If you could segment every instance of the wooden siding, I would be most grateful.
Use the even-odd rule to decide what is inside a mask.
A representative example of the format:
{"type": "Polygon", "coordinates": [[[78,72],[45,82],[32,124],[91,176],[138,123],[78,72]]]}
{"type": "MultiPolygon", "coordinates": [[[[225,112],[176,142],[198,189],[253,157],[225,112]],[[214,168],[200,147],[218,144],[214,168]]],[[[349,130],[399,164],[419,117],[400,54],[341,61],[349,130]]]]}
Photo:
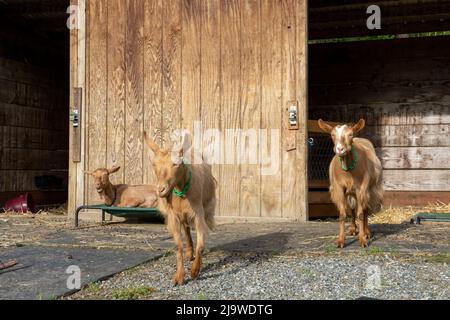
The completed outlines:
{"type": "MultiPolygon", "coordinates": [[[[184,127],[193,133],[195,123],[201,121],[202,129],[218,129],[226,142],[227,129],[270,129],[278,129],[280,141],[267,142],[278,145],[279,171],[270,176],[262,175],[263,168],[258,164],[235,165],[236,159],[228,159],[226,150],[222,150],[223,164],[213,164],[213,172],[219,183],[219,201],[217,214],[236,217],[274,217],[304,220],[306,216],[306,164],[304,154],[306,143],[306,69],[307,63],[306,46],[306,0],[179,0],[163,1],[159,0],[113,1],[100,0],[88,2],[87,45],[87,96],[88,142],[86,148],[86,164],[89,169],[117,164],[122,166],[122,172],[114,176],[116,182],[140,183],[153,181],[153,173],[149,162],[148,153],[142,142],[142,130],[146,130],[160,143],[168,147],[171,132],[184,127]],[[290,132],[283,125],[287,103],[293,100],[300,100],[300,130],[290,132]],[[284,135],[291,135],[296,143],[296,150],[286,152],[280,139],[284,135]]],[[[89,179],[85,191],[87,203],[95,203],[99,200],[89,179]]],[[[249,141],[235,137],[233,145],[237,150],[249,141]]],[[[194,146],[199,144],[194,135],[194,146]]]]}
{"type": "Polygon", "coordinates": [[[348,44],[310,45],[310,119],[322,118],[327,120],[339,122],[352,122],[362,117],[367,120],[367,126],[361,134],[373,141],[384,168],[384,184],[387,191],[450,191],[450,161],[450,95],[449,91],[450,73],[450,37],[423,39],[409,39],[380,42],[364,42],[348,44]]]}
{"type": "Polygon", "coordinates": [[[52,199],[42,194],[41,190],[35,183],[35,177],[42,176],[55,176],[62,179],[63,183],[58,187],[48,187],[47,193],[58,192],[58,199],[53,199],[57,203],[61,201],[60,193],[67,189],[68,148],[67,134],[68,104],[68,81],[61,74],[56,66],[60,66],[61,59],[50,61],[44,56],[40,56],[41,60],[37,62],[37,58],[33,56],[33,63],[28,62],[25,44],[12,38],[4,38],[0,36],[0,52],[5,55],[0,57],[0,205],[9,198],[24,192],[31,192],[35,195],[39,195],[37,204],[52,202],[52,199]],[[2,50],[12,45],[17,48],[20,55],[13,56],[11,52],[2,50]]]}

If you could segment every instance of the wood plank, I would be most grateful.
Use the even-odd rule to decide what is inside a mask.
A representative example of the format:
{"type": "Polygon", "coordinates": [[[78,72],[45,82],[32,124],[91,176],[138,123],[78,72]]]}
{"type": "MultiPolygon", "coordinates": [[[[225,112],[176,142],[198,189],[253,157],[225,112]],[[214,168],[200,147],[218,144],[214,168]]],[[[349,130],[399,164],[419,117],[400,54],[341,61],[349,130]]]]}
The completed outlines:
{"type": "Polygon", "coordinates": [[[262,25],[261,32],[261,103],[261,129],[266,131],[266,141],[261,140],[260,144],[261,174],[261,217],[282,217],[282,175],[280,174],[281,168],[281,141],[280,132],[282,119],[281,118],[283,104],[282,99],[282,63],[287,64],[282,58],[281,54],[283,34],[282,27],[282,9],[280,3],[269,0],[263,0],[261,3],[261,21],[262,25]],[[272,136],[272,130],[279,135],[277,136],[272,136]]]}
{"type": "Polygon", "coordinates": [[[297,28],[296,15],[296,1],[292,0],[284,0],[280,2],[282,13],[282,45],[282,104],[280,108],[283,126],[282,127],[282,139],[283,143],[282,150],[282,169],[281,173],[282,191],[281,197],[282,203],[282,217],[294,218],[299,208],[295,194],[297,188],[296,184],[297,180],[296,176],[299,174],[298,167],[298,151],[297,130],[291,130],[287,117],[289,110],[289,101],[295,102],[298,107],[297,96],[297,74],[301,71],[297,68],[296,35],[297,28]],[[289,141],[295,141],[293,145],[295,149],[291,150],[292,146],[286,147],[289,141]]]}
{"type": "Polygon", "coordinates": [[[377,154],[379,154],[382,162],[383,168],[388,169],[450,169],[450,146],[448,147],[417,147],[379,148],[377,150],[377,154]]]}
{"type": "Polygon", "coordinates": [[[181,50],[181,5],[179,0],[175,1],[163,1],[163,18],[163,94],[162,133],[162,143],[164,147],[170,147],[171,141],[170,137],[175,129],[179,129],[181,125],[181,65],[182,61],[181,50]]]}
{"type": "Polygon", "coordinates": [[[261,9],[259,0],[249,0],[241,3],[240,10],[240,56],[241,66],[240,76],[241,80],[240,91],[240,128],[242,128],[240,159],[240,201],[240,215],[248,217],[255,217],[261,215],[261,196],[259,152],[259,132],[261,116],[261,9]]]}
{"type": "Polygon", "coordinates": [[[113,183],[123,183],[125,180],[125,115],[126,93],[126,69],[125,52],[126,48],[125,37],[126,37],[127,5],[126,1],[120,0],[113,0],[108,2],[108,34],[107,43],[108,47],[107,68],[108,72],[107,77],[108,81],[107,94],[108,117],[106,130],[107,148],[107,167],[117,166],[121,166],[121,170],[110,177],[113,183]]]}
{"type": "Polygon", "coordinates": [[[384,170],[383,173],[384,188],[388,191],[450,191],[450,170],[384,170]]]}
{"type": "Polygon", "coordinates": [[[297,27],[296,34],[296,47],[297,52],[296,61],[298,67],[298,71],[296,79],[297,83],[297,101],[299,101],[299,109],[298,116],[300,129],[297,134],[298,147],[297,161],[297,165],[299,169],[296,175],[297,180],[296,185],[296,189],[297,193],[296,197],[299,202],[298,214],[294,217],[301,221],[308,221],[308,184],[307,186],[308,150],[307,141],[308,135],[307,131],[308,109],[309,102],[308,97],[308,68],[309,64],[308,47],[308,41],[309,37],[308,30],[308,0],[296,1],[296,23],[297,27]]]}
{"type": "MultiPolygon", "coordinates": [[[[182,108],[182,128],[188,130],[191,135],[191,142],[194,148],[201,145],[201,141],[202,137],[194,132],[194,124],[201,120],[201,27],[201,16],[200,5],[202,0],[182,0],[182,40],[181,44],[182,58],[181,82],[182,86],[181,90],[182,94],[181,102],[182,108]]],[[[185,160],[191,163],[197,163],[201,162],[196,152],[191,152],[185,156],[185,160]]],[[[202,151],[198,149],[194,151],[202,151]]]]}
{"type": "MultiPolygon", "coordinates": [[[[70,83],[69,104],[71,112],[74,105],[74,88],[78,86],[78,30],[73,28],[70,32],[70,51],[69,55],[70,65],[70,75],[69,79],[70,83]]],[[[68,218],[71,218],[72,214],[76,209],[77,179],[77,164],[70,160],[68,163],[68,192],[67,196],[68,210],[68,218]]],[[[73,154],[72,145],[73,147],[74,139],[72,129],[69,129],[69,159],[72,159],[73,154]]],[[[70,0],[70,5],[78,5],[78,0],[70,0]]]]}
{"type": "Polygon", "coordinates": [[[392,206],[396,207],[401,206],[425,206],[430,204],[443,203],[447,204],[450,203],[450,192],[410,192],[412,191],[404,192],[395,192],[385,192],[383,200],[383,205],[386,207],[392,206]]]}
{"type": "Polygon", "coordinates": [[[338,213],[336,208],[334,204],[330,203],[331,204],[310,204],[308,209],[309,213],[309,219],[325,218],[338,217],[338,213]]]}
{"type": "MultiPolygon", "coordinates": [[[[162,34],[163,12],[163,0],[146,0],[145,5],[145,11],[144,34],[145,34],[144,55],[144,129],[159,145],[162,141],[162,134],[161,130],[162,124],[162,115],[163,111],[162,106],[162,81],[163,53],[162,34]]],[[[154,171],[150,163],[150,159],[149,155],[150,151],[148,147],[144,146],[144,162],[143,166],[144,178],[144,183],[154,183],[155,179],[154,171]]]]}
{"type": "Polygon", "coordinates": [[[126,75],[126,113],[125,117],[126,121],[125,126],[125,166],[124,171],[125,179],[125,183],[132,184],[143,184],[143,121],[144,77],[143,72],[144,36],[143,32],[144,26],[144,0],[127,0],[126,6],[127,10],[126,45],[125,55],[126,75]]]}
{"type": "Polygon", "coordinates": [[[224,155],[225,165],[222,165],[219,180],[221,185],[220,192],[220,202],[219,215],[235,216],[239,216],[240,205],[236,187],[239,183],[240,179],[240,169],[236,162],[237,162],[235,149],[239,147],[240,138],[234,134],[235,129],[238,129],[240,124],[240,68],[241,60],[239,44],[240,44],[240,30],[239,17],[241,0],[222,0],[221,3],[221,59],[222,77],[221,110],[221,128],[225,144],[224,155]]]}
{"type": "MultiPolygon", "coordinates": [[[[89,89],[88,124],[88,143],[87,152],[88,158],[86,170],[92,170],[106,166],[106,157],[107,151],[106,138],[107,112],[107,103],[106,99],[107,89],[107,63],[106,59],[107,53],[107,0],[88,1],[89,9],[89,77],[89,89]]],[[[91,177],[87,177],[87,203],[98,203],[99,201],[97,192],[93,188],[93,181],[91,177]]]]}
{"type": "Polygon", "coordinates": [[[361,104],[373,104],[390,102],[391,103],[401,103],[446,102],[450,101],[450,81],[433,80],[425,82],[421,80],[412,79],[402,82],[384,82],[375,84],[358,82],[354,83],[334,82],[330,82],[325,74],[315,76],[326,82],[325,84],[315,84],[310,81],[310,94],[311,98],[310,105],[313,107],[317,105],[339,105],[360,103],[361,104]]]}
{"type": "MultiPolygon", "coordinates": [[[[222,85],[221,72],[221,47],[220,43],[221,35],[221,4],[220,0],[211,0],[209,1],[201,1],[202,22],[201,43],[201,102],[203,135],[202,139],[204,144],[202,145],[203,155],[212,166],[212,172],[215,178],[219,179],[221,175],[222,152],[220,146],[220,142],[221,136],[220,132],[221,114],[221,89],[222,85]],[[214,151],[217,144],[219,145],[218,151],[214,151]],[[207,132],[212,133],[207,135],[207,132]]],[[[222,184],[218,183],[216,191],[218,198],[216,209],[221,208],[220,190],[222,184]]]]}
{"type": "MultiPolygon", "coordinates": [[[[318,124],[318,119],[316,120],[308,120],[307,123],[308,129],[307,129],[309,133],[319,133],[326,134],[320,128],[318,124]]],[[[332,126],[336,126],[340,123],[329,121],[326,122],[332,126]]]]}
{"type": "Polygon", "coordinates": [[[368,126],[361,132],[361,136],[369,138],[373,142],[375,146],[382,147],[450,147],[450,126],[447,124],[428,124],[426,125],[394,125],[372,126],[368,126]]]}
{"type": "Polygon", "coordinates": [[[354,122],[363,117],[367,119],[368,125],[415,125],[438,124],[450,124],[450,113],[448,113],[448,103],[426,102],[423,103],[398,103],[372,104],[355,104],[329,107],[315,106],[311,109],[312,111],[311,118],[318,118],[325,114],[328,116],[323,120],[329,120],[339,122],[354,122]]]}

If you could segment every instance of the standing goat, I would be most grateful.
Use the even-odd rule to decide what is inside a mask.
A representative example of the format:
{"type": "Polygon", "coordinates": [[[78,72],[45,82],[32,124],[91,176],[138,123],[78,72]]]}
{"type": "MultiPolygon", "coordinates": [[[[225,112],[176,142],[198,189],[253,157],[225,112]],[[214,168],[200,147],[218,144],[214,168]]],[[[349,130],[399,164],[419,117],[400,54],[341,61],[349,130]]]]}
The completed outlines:
{"type": "Polygon", "coordinates": [[[368,246],[368,241],[371,237],[371,233],[368,225],[368,215],[377,212],[381,207],[383,194],[382,179],[382,168],[380,160],[376,156],[375,150],[372,144],[369,140],[361,138],[354,138],[355,135],[364,128],[365,123],[364,119],[360,119],[356,125],[340,125],[333,127],[320,119],[318,122],[319,127],[325,132],[331,135],[334,145],[334,149],[335,155],[331,162],[329,169],[331,199],[338,208],[340,216],[339,220],[340,224],[339,237],[337,241],[338,247],[343,248],[345,245],[345,220],[347,215],[352,215],[352,224],[350,230],[350,235],[356,235],[356,227],[355,218],[357,217],[359,224],[359,242],[362,247],[368,246]]]}
{"type": "Polygon", "coordinates": [[[184,154],[183,147],[170,151],[161,149],[144,131],[145,140],[148,146],[153,152],[150,156],[157,180],[157,192],[159,197],[158,208],[166,216],[167,228],[173,237],[177,248],[177,271],[173,280],[175,285],[183,285],[185,275],[183,257],[183,245],[181,237],[181,231],[183,227],[186,237],[186,259],[193,260],[193,243],[190,231],[191,225],[195,225],[197,240],[195,255],[195,259],[191,267],[191,277],[194,279],[198,277],[201,266],[201,257],[205,244],[205,238],[208,228],[212,230],[214,226],[214,214],[216,202],[215,190],[216,184],[209,165],[205,164],[196,164],[188,165],[183,162],[184,154]]]}
{"type": "Polygon", "coordinates": [[[84,172],[94,177],[94,184],[96,190],[107,206],[132,207],[136,207],[149,208],[156,207],[157,203],[156,187],[151,185],[138,185],[132,186],[124,184],[113,185],[109,179],[109,175],[118,171],[121,167],[115,166],[109,169],[104,168],[100,168],[90,172],[84,172]]]}

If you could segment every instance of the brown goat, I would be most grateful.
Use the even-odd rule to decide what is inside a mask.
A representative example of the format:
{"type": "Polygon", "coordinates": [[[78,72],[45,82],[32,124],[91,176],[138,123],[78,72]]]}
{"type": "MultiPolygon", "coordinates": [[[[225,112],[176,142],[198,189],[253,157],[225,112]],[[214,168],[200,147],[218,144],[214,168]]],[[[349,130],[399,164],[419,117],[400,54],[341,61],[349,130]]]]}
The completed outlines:
{"type": "Polygon", "coordinates": [[[183,162],[184,152],[182,147],[172,152],[162,149],[144,132],[145,140],[148,146],[153,152],[150,156],[157,180],[157,192],[159,197],[158,208],[166,218],[167,228],[172,235],[177,248],[177,271],[173,279],[174,285],[183,285],[185,276],[183,257],[183,245],[181,237],[181,228],[185,232],[187,244],[186,249],[186,259],[193,260],[193,243],[190,231],[190,226],[195,225],[197,240],[195,255],[195,259],[191,267],[191,277],[194,279],[198,277],[201,266],[201,257],[205,244],[205,238],[208,228],[212,230],[214,226],[214,214],[216,202],[215,190],[216,184],[209,165],[205,164],[196,164],[188,165],[183,162]]]}
{"type": "Polygon", "coordinates": [[[109,179],[109,175],[118,171],[121,167],[115,166],[109,169],[101,168],[95,170],[91,172],[87,171],[85,173],[94,177],[94,184],[96,190],[107,206],[130,207],[150,208],[158,206],[157,205],[158,198],[156,194],[156,187],[151,185],[135,185],[131,186],[126,184],[113,185],[109,179]]]}
{"type": "Polygon", "coordinates": [[[345,245],[345,220],[347,215],[352,215],[352,222],[350,230],[350,235],[356,235],[356,225],[355,220],[358,219],[359,225],[359,242],[362,247],[368,246],[368,241],[371,237],[371,232],[368,225],[368,215],[376,212],[380,210],[383,196],[382,175],[382,165],[376,154],[375,150],[372,144],[369,140],[362,138],[354,138],[355,135],[364,128],[365,124],[364,118],[355,125],[340,125],[333,127],[326,123],[321,118],[318,122],[319,127],[325,132],[330,134],[334,143],[334,149],[335,155],[331,162],[329,170],[331,199],[338,209],[340,216],[340,226],[339,237],[337,241],[338,247],[343,248],[345,245]]]}

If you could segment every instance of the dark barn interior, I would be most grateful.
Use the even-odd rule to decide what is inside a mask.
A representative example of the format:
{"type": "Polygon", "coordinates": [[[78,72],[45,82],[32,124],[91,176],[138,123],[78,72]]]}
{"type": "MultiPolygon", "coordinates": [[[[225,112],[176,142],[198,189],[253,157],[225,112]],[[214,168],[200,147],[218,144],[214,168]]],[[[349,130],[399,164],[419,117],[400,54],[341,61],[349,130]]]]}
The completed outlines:
{"type": "Polygon", "coordinates": [[[68,150],[69,88],[69,31],[66,26],[68,1],[60,0],[0,0],[0,208],[8,200],[29,191],[37,205],[62,204],[67,201],[68,150]]]}
{"type": "MultiPolygon", "coordinates": [[[[450,166],[448,161],[450,154],[450,35],[450,1],[384,1],[380,3],[381,13],[381,30],[368,30],[366,26],[367,8],[373,2],[361,1],[316,1],[310,1],[309,17],[309,119],[320,119],[343,123],[355,122],[362,117],[366,119],[368,125],[362,134],[374,143],[384,167],[385,205],[423,205],[437,201],[448,202],[450,198],[450,166]]],[[[329,159],[313,172],[310,197],[313,212],[315,207],[323,211],[325,207],[327,183],[320,183],[320,179],[328,179],[328,163],[333,154],[329,146],[327,154],[322,147],[328,143],[328,139],[312,133],[316,145],[310,149],[310,164],[322,159],[329,159]]]]}

